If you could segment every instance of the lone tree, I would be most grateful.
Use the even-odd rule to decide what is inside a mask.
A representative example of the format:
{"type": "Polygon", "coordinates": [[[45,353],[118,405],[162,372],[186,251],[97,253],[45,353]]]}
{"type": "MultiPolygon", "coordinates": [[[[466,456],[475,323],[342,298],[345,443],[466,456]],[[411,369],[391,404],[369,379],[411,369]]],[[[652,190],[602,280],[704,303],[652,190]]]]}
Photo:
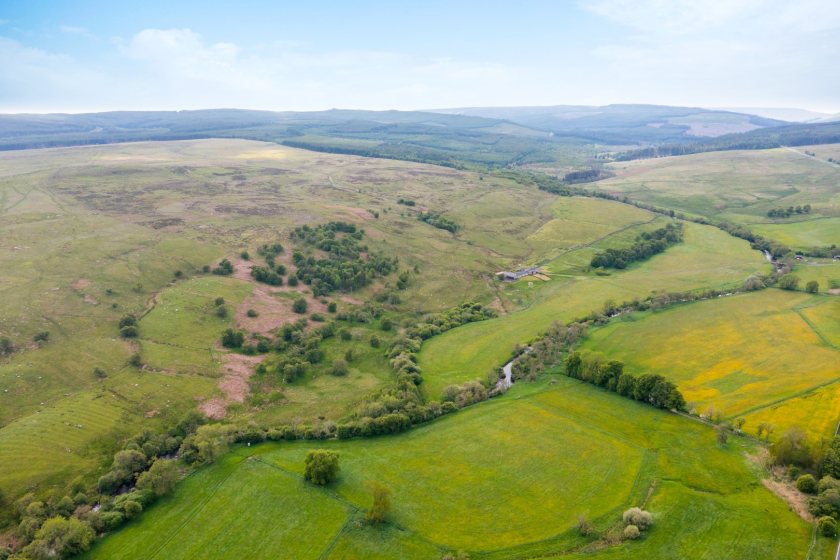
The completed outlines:
{"type": "Polygon", "coordinates": [[[797,290],[800,280],[798,277],[792,274],[784,274],[779,280],[779,288],[786,290],[797,290]]]}
{"type": "Polygon", "coordinates": [[[371,508],[366,512],[365,520],[370,524],[378,524],[383,523],[391,508],[391,504],[390,497],[391,493],[389,489],[378,483],[373,483],[371,486],[373,497],[373,502],[371,508]]]}
{"type": "Polygon", "coordinates": [[[320,449],[309,451],[306,456],[305,463],[304,478],[314,484],[321,485],[325,485],[335,480],[340,469],[339,464],[339,457],[338,453],[328,450],[320,449]]]}
{"type": "Polygon", "coordinates": [[[805,289],[807,293],[817,293],[819,290],[819,285],[818,281],[814,280],[807,282],[805,289]]]}

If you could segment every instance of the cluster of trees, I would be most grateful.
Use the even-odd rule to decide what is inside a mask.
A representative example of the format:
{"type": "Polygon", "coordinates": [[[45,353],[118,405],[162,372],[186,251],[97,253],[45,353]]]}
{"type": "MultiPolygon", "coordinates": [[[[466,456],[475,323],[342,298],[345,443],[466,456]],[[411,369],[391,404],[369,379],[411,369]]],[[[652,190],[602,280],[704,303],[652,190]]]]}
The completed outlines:
{"type": "Polygon", "coordinates": [[[450,232],[454,234],[459,231],[460,227],[455,221],[437,212],[433,212],[422,212],[418,214],[418,219],[439,229],[442,229],[450,232]]]}
{"type": "Polygon", "coordinates": [[[330,222],[313,228],[307,225],[294,229],[290,237],[328,253],[326,258],[307,257],[297,250],[293,255],[293,260],[297,268],[296,277],[312,288],[313,295],[317,297],[328,294],[336,290],[350,291],[364,287],[377,277],[387,276],[398,268],[398,259],[386,257],[380,254],[368,252],[368,248],[360,244],[365,232],[349,222],[330,222]]]}
{"type": "Polygon", "coordinates": [[[786,218],[796,214],[809,214],[811,211],[811,204],[806,204],[804,205],[790,206],[787,208],[778,208],[772,209],[767,212],[767,216],[773,218],[786,218]]]}
{"type": "Polygon", "coordinates": [[[129,313],[121,318],[118,324],[120,335],[124,338],[133,338],[137,337],[139,333],[138,331],[137,320],[135,316],[129,313]]]}
{"type": "Polygon", "coordinates": [[[217,266],[212,269],[212,273],[216,275],[231,275],[233,272],[233,265],[227,258],[223,258],[217,266]]]}
{"type": "Polygon", "coordinates": [[[583,170],[578,170],[567,173],[563,176],[563,182],[566,184],[572,184],[592,182],[614,176],[614,174],[598,168],[590,168],[583,170]]]}
{"type": "Polygon", "coordinates": [[[632,262],[644,260],[654,255],[665,251],[669,246],[681,242],[683,238],[683,228],[682,223],[668,223],[665,227],[649,232],[644,232],[638,236],[632,246],[619,249],[608,249],[595,255],[591,260],[590,266],[597,268],[611,268],[622,269],[632,262]]]}
{"type": "Polygon", "coordinates": [[[555,366],[561,361],[563,353],[583,339],[586,334],[587,328],[585,324],[575,322],[568,325],[564,325],[554,322],[545,334],[531,344],[530,348],[518,346],[514,349],[514,355],[519,357],[513,362],[512,375],[515,380],[525,379],[534,380],[545,369],[555,366]]]}
{"type": "Polygon", "coordinates": [[[63,559],[82,553],[89,549],[96,536],[116,528],[126,521],[134,517],[155,500],[171,491],[180,475],[177,457],[182,451],[183,444],[202,428],[203,418],[198,412],[191,412],[167,432],[157,433],[147,430],[128,440],[120,451],[115,453],[111,467],[93,486],[87,485],[81,477],[71,483],[64,495],[59,492],[39,496],[33,493],[26,494],[15,502],[14,510],[18,520],[18,534],[21,557],[32,560],[63,559]]]}
{"type": "Polygon", "coordinates": [[[408,336],[425,340],[459,326],[469,323],[494,318],[498,315],[496,311],[479,303],[467,302],[443,312],[425,315],[418,324],[408,329],[408,336]]]}
{"type": "Polygon", "coordinates": [[[623,538],[630,540],[635,540],[641,537],[642,533],[651,527],[653,523],[652,515],[648,512],[638,507],[634,507],[625,511],[622,516],[622,520],[624,524],[624,528],[622,534],[623,538]]]}
{"type": "Polygon", "coordinates": [[[624,372],[624,364],[618,360],[602,361],[598,356],[584,355],[578,352],[570,352],[565,361],[565,373],[570,377],[575,378],[658,408],[682,411],[686,410],[686,404],[683,396],[673,383],[659,375],[649,374],[634,376],[624,372]]]}
{"type": "Polygon", "coordinates": [[[405,430],[413,425],[425,422],[488,397],[487,386],[470,383],[456,389],[448,401],[426,403],[419,386],[422,382],[422,373],[418,363],[418,356],[423,340],[465,323],[487,319],[496,316],[494,311],[475,303],[466,303],[442,313],[427,315],[419,324],[406,329],[405,333],[395,338],[389,346],[386,354],[397,377],[396,387],[384,389],[356,408],[352,417],[348,422],[338,425],[337,436],[342,439],[353,437],[395,433],[405,430]]]}
{"type": "MultiPolygon", "coordinates": [[[[256,281],[270,285],[277,286],[283,285],[283,276],[275,269],[256,265],[251,267],[250,274],[256,281]]],[[[280,265],[283,269],[285,272],[285,266],[280,265]]]]}
{"type": "Polygon", "coordinates": [[[397,202],[399,204],[407,206],[412,207],[416,205],[415,201],[411,199],[406,199],[400,198],[397,202]]]}

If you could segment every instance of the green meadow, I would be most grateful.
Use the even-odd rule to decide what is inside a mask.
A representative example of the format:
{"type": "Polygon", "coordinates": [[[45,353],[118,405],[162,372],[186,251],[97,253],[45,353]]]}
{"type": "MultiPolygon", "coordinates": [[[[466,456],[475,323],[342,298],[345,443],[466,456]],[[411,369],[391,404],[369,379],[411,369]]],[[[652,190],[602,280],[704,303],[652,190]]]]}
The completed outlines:
{"type": "MultiPolygon", "coordinates": [[[[781,559],[805,558],[811,539],[811,528],[758,483],[758,473],[742,454],[750,448],[736,439],[726,449],[716,445],[712,430],[700,423],[646,407],[561,376],[538,384],[518,386],[505,397],[484,403],[398,436],[364,440],[267,444],[251,448],[241,447],[215,465],[192,474],[175,491],[122,530],[106,538],[84,558],[225,558],[246,546],[251,558],[438,558],[447,551],[466,550],[475,558],[550,557],[557,554],[592,557],[675,558],[702,553],[707,557],[747,558],[762,554],[781,559]],[[573,528],[580,515],[585,515],[602,531],[618,524],[622,510],[641,503],[654,514],[654,526],[642,541],[605,545],[580,536],[573,528]],[[303,456],[315,446],[339,452],[341,469],[337,482],[323,489],[302,481],[303,456]],[[369,483],[377,482],[391,489],[393,508],[386,527],[369,527],[358,522],[370,503],[369,483]]],[[[820,539],[819,551],[829,547],[820,539]]]]}

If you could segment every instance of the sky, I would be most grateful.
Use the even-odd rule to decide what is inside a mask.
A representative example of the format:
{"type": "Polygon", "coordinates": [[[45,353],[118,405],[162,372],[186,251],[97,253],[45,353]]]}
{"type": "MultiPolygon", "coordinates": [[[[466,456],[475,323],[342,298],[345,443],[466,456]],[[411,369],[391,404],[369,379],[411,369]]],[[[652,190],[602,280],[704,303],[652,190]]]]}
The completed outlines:
{"type": "Polygon", "coordinates": [[[840,113],[840,12],[836,0],[659,0],[375,1],[284,0],[266,1],[96,1],[0,0],[0,112],[88,112],[112,110],[173,110],[229,107],[272,110],[373,109],[422,109],[456,107],[578,104],[643,103],[706,107],[795,107],[828,113],[840,113]]]}

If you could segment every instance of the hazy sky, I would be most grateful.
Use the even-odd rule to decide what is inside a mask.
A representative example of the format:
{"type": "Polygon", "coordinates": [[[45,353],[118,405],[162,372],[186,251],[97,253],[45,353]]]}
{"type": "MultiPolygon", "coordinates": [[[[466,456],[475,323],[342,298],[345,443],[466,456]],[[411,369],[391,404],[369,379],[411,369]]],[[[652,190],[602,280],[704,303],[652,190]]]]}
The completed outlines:
{"type": "Polygon", "coordinates": [[[406,109],[467,106],[638,103],[702,106],[798,107],[827,112],[840,112],[840,8],[836,0],[704,0],[456,1],[252,1],[224,2],[148,1],[66,2],[1,0],[0,5],[0,112],[73,112],[124,109],[188,109],[218,107],[305,110],[333,108],[406,109]]]}

